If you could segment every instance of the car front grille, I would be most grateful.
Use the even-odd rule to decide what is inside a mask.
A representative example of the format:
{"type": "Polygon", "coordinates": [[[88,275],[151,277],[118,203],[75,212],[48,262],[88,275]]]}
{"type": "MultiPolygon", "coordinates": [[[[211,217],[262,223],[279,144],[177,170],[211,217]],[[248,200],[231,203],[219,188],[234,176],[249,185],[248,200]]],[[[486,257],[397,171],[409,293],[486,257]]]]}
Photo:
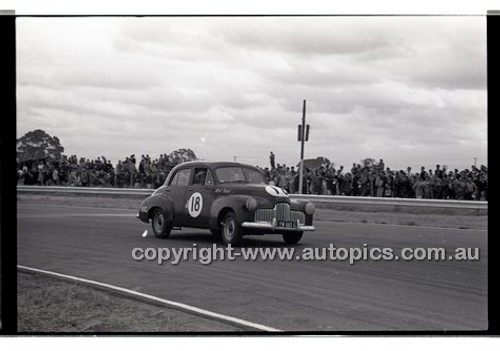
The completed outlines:
{"type": "Polygon", "coordinates": [[[291,214],[290,205],[287,203],[277,203],[274,208],[275,212],[276,220],[281,220],[290,221],[291,219],[291,214]]]}
{"type": "Polygon", "coordinates": [[[255,212],[255,216],[254,218],[255,222],[265,222],[272,223],[273,219],[276,219],[276,221],[290,221],[295,222],[299,219],[299,223],[304,224],[305,222],[305,213],[298,211],[291,211],[289,203],[277,203],[274,208],[270,209],[257,209],[255,212]]]}

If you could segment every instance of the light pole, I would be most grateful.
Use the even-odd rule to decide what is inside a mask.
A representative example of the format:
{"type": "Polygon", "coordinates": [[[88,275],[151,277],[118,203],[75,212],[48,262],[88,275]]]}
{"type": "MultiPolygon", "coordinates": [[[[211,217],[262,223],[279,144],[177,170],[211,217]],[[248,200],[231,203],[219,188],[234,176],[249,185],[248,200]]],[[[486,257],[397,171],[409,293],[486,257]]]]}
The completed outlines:
{"type": "Polygon", "coordinates": [[[304,162],[304,151],[305,143],[308,139],[309,129],[309,125],[306,126],[306,100],[303,100],[302,124],[298,126],[298,139],[301,143],[300,163],[299,184],[299,194],[303,194],[303,182],[304,162]],[[307,127],[307,132],[306,130],[307,127]]]}

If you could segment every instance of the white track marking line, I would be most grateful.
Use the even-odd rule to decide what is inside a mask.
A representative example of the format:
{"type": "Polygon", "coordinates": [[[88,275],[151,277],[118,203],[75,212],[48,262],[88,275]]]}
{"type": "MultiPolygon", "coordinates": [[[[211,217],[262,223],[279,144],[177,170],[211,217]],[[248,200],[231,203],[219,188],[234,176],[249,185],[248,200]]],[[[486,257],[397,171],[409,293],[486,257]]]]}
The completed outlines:
{"type": "MultiPolygon", "coordinates": [[[[98,210],[106,209],[107,210],[128,211],[135,211],[134,209],[120,208],[109,207],[89,206],[76,206],[72,205],[50,204],[32,204],[24,202],[19,202],[18,201],[17,206],[23,206],[44,207],[55,207],[76,208],[80,208],[98,210]]],[[[140,201],[137,203],[140,204],[140,201]]]]}
{"type": "Polygon", "coordinates": [[[33,214],[21,213],[23,214],[18,214],[18,217],[41,218],[50,217],[54,217],[58,218],[63,217],[127,217],[136,219],[135,214],[133,213],[126,214],[108,213],[88,214],[90,213],[72,213],[54,214],[50,213],[44,214],[33,214]]]}
{"type": "Polygon", "coordinates": [[[272,332],[282,332],[281,330],[233,317],[220,314],[185,304],[164,299],[151,295],[142,293],[132,290],[108,284],[86,279],[50,271],[43,270],[25,266],[17,265],[18,269],[35,272],[68,279],[92,285],[106,288],[112,290],[118,291],[150,300],[162,303],[166,305],[176,307],[176,308],[188,311],[204,316],[224,321],[231,322],[231,323],[263,331],[272,332]]]}

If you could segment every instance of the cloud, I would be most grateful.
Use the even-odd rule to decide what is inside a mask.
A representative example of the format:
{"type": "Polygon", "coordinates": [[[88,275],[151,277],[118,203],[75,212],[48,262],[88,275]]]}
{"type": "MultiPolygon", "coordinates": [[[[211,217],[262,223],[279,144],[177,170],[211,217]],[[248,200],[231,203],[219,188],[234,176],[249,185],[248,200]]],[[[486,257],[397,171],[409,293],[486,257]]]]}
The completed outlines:
{"type": "Polygon", "coordinates": [[[296,139],[296,129],[302,115],[302,100],[307,99],[307,117],[311,127],[311,138],[305,151],[308,156],[326,156],[346,166],[365,157],[384,158],[396,164],[439,158],[454,160],[486,156],[486,38],[484,17],[187,17],[140,18],[18,18],[18,137],[32,129],[47,129],[59,137],[68,152],[91,158],[106,152],[116,161],[131,153],[155,155],[190,146],[201,157],[207,159],[234,159],[255,164],[267,163],[269,151],[273,150],[284,164],[297,163],[299,146],[296,139]]]}

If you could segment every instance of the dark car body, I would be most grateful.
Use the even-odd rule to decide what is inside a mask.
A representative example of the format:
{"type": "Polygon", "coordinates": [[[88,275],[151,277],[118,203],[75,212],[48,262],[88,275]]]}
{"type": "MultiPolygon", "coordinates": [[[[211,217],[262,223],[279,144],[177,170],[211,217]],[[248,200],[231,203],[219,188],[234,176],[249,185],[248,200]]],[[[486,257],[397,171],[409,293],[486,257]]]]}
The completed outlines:
{"type": "Polygon", "coordinates": [[[287,242],[297,242],[305,231],[314,231],[313,221],[314,205],[308,202],[291,200],[288,194],[281,188],[266,184],[265,177],[257,167],[233,162],[188,162],[176,166],[169,174],[164,185],[143,201],[136,217],[147,223],[151,220],[155,235],[166,238],[173,227],[185,227],[210,229],[214,235],[222,235],[222,239],[227,243],[236,243],[241,236],[251,234],[282,234],[287,242]],[[236,237],[231,239],[229,234],[225,237],[232,229],[236,237]],[[231,226],[231,217],[234,228],[227,231],[227,226],[231,226]]]}

